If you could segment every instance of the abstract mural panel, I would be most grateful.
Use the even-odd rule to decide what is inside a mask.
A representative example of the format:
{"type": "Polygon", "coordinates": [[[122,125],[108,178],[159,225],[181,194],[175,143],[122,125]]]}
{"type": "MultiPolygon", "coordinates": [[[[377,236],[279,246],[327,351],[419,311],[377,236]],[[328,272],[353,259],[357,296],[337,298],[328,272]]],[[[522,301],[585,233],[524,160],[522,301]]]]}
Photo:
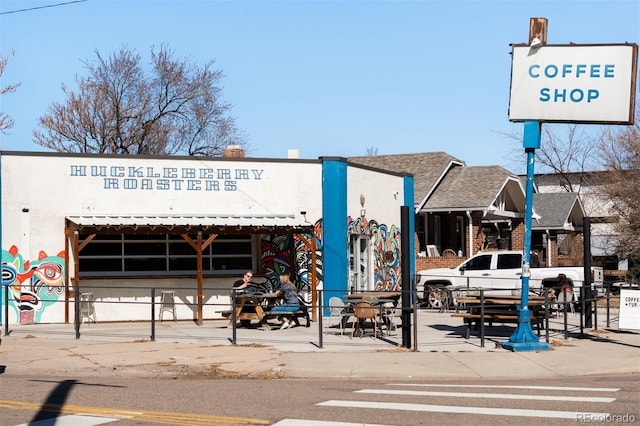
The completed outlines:
{"type": "Polygon", "coordinates": [[[17,246],[11,246],[9,250],[2,250],[2,279],[3,285],[9,286],[9,296],[8,305],[14,312],[20,324],[28,324],[40,322],[43,314],[47,308],[62,300],[64,296],[65,275],[64,266],[65,253],[63,251],[54,256],[50,256],[41,250],[37,260],[24,260],[17,246]]]}

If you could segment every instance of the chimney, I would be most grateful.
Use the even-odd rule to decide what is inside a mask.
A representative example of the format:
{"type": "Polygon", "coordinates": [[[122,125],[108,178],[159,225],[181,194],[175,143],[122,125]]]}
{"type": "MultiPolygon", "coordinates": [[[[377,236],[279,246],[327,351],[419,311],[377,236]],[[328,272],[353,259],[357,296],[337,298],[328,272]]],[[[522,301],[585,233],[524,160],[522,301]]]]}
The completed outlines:
{"type": "Polygon", "coordinates": [[[243,148],[239,145],[228,145],[226,149],[222,152],[222,157],[235,158],[244,158],[245,154],[243,148]]]}
{"type": "Polygon", "coordinates": [[[288,152],[288,159],[298,159],[299,157],[299,150],[297,149],[289,149],[288,152]]]}

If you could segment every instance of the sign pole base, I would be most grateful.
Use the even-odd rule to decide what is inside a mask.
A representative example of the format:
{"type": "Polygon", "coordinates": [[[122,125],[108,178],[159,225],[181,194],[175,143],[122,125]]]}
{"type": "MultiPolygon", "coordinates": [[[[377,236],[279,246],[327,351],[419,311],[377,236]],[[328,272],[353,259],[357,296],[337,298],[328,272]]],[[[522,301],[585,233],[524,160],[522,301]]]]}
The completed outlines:
{"type": "Polygon", "coordinates": [[[514,333],[510,337],[508,342],[502,342],[501,344],[502,348],[510,350],[514,352],[525,351],[537,351],[550,350],[550,345],[545,342],[540,342],[538,338],[533,331],[530,324],[531,310],[519,308],[518,324],[514,333]]]}
{"type": "Polygon", "coordinates": [[[518,325],[508,342],[502,342],[501,346],[512,351],[535,351],[550,350],[550,345],[545,342],[540,342],[538,337],[534,333],[531,327],[531,312],[528,308],[528,304],[530,272],[531,233],[533,208],[533,189],[535,154],[535,149],[540,147],[541,133],[541,126],[539,122],[531,121],[525,123],[523,144],[527,157],[527,176],[525,200],[524,242],[522,273],[521,302],[518,308],[518,325]]]}

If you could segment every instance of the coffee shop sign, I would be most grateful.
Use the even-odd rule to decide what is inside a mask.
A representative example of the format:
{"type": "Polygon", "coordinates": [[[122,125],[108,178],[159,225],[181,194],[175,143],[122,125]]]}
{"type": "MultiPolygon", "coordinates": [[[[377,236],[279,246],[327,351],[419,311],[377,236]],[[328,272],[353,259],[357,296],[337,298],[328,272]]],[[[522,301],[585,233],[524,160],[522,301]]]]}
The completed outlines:
{"type": "Polygon", "coordinates": [[[617,44],[613,45],[546,45],[540,46],[512,45],[512,68],[509,109],[509,120],[514,121],[567,122],[613,124],[633,124],[638,46],[634,44],[617,44]]]}
{"type": "Polygon", "coordinates": [[[94,179],[99,179],[103,190],[149,190],[172,191],[237,191],[239,183],[251,180],[256,181],[262,180],[264,169],[236,168],[208,168],[178,167],[156,167],[152,166],[142,167],[125,166],[79,165],[71,165],[70,176],[75,178],[94,179]]]}

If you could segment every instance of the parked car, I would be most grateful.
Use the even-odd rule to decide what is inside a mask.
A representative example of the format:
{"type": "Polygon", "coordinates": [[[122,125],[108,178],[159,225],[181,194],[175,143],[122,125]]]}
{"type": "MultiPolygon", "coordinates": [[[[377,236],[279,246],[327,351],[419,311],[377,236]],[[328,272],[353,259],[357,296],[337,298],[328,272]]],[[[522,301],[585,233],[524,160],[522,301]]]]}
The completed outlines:
{"type": "MultiPolygon", "coordinates": [[[[418,278],[417,287],[419,301],[428,301],[428,286],[436,287],[485,289],[487,293],[504,294],[508,291],[518,295],[521,289],[522,279],[522,251],[503,250],[499,251],[480,252],[453,268],[440,268],[417,271],[418,278]]],[[[536,255],[532,254],[530,260],[530,271],[529,288],[540,290],[547,286],[553,285],[558,274],[563,273],[572,283],[575,288],[583,287],[584,279],[584,266],[562,267],[539,267],[540,263],[536,255]]],[[[598,287],[603,285],[603,267],[591,267],[591,283],[598,287]]]]}

